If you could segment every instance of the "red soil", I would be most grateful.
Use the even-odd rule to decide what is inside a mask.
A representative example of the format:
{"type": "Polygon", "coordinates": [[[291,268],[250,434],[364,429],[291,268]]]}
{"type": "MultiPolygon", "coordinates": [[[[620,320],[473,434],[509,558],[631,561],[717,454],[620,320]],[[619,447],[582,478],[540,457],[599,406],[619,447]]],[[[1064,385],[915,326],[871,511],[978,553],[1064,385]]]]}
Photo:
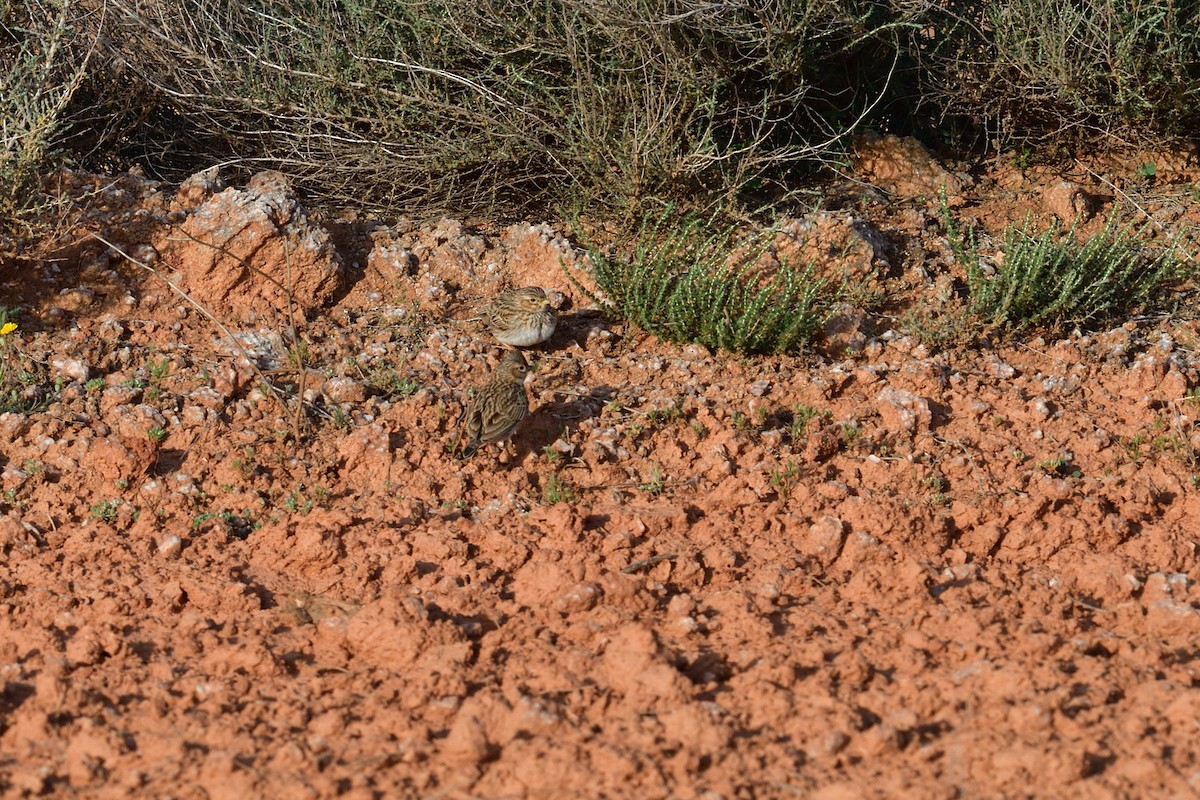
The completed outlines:
{"type": "MultiPolygon", "coordinates": [[[[919,155],[884,144],[857,167],[896,198],[869,191],[838,210],[802,217],[788,228],[825,269],[873,275],[878,289],[921,312],[892,322],[847,308],[816,355],[746,359],[663,343],[593,311],[559,264],[582,276],[572,244],[551,226],[471,227],[457,221],[320,221],[271,175],[246,192],[197,178],[177,197],[141,177],[74,176],[76,193],[99,188],[91,224],[149,272],[95,239],[7,283],[0,303],[26,308],[4,345],[9,381],[23,368],[58,393],[21,388],[32,412],[1,414],[0,625],[0,795],[7,797],[497,797],[726,798],[1181,797],[1200,793],[1200,544],[1197,323],[1138,320],[1104,333],[940,350],[929,345],[962,337],[945,290],[955,276],[919,155]],[[532,413],[510,446],[459,464],[445,451],[465,394],[500,353],[466,318],[474,303],[508,285],[539,284],[567,296],[563,317],[531,383],[532,413]],[[301,416],[264,384],[297,386],[308,402],[301,416]],[[222,329],[163,281],[165,275],[222,322],[222,329]]],[[[981,178],[958,177],[957,211],[997,233],[1005,222],[1087,212],[1101,226],[1129,164],[1057,173],[1000,166],[981,178]]],[[[1168,190],[1197,180],[1194,158],[1171,173],[1159,159],[1160,202],[1147,210],[1175,226],[1198,219],[1198,204],[1168,190]]]]}

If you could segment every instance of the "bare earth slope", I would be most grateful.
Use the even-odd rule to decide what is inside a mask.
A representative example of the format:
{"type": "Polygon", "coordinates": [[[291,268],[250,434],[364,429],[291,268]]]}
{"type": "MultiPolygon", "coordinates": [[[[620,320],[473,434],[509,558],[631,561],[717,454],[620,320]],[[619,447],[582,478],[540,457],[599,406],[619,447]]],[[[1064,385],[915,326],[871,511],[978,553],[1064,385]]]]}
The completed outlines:
{"type": "MultiPolygon", "coordinates": [[[[7,378],[25,409],[0,415],[0,677],[0,795],[5,797],[530,798],[1184,797],[1200,792],[1199,428],[1200,330],[1194,322],[1137,320],[1104,333],[934,351],[900,324],[846,312],[818,354],[749,360],[663,343],[599,315],[565,274],[582,275],[573,246],[552,227],[317,220],[274,175],[226,190],[214,175],[198,176],[178,193],[135,176],[75,176],[75,191],[98,190],[104,236],[9,282],[0,303],[26,309],[3,344],[7,378]],[[446,452],[468,390],[501,355],[467,318],[477,300],[528,283],[563,293],[563,318],[530,383],[532,413],[506,453],[494,445],[462,464],[446,452]],[[309,402],[301,419],[263,383],[297,386],[309,402]],[[159,277],[166,276],[226,326],[221,329],[159,277]]],[[[890,295],[932,297],[954,277],[934,207],[903,185],[921,155],[901,150],[858,168],[900,199],[799,218],[793,228],[825,263],[872,275],[890,295]]],[[[1001,169],[954,200],[994,229],[1023,216],[1104,211],[1106,183],[1001,169]]],[[[1197,220],[1197,206],[1181,203],[1176,220],[1197,220]]]]}

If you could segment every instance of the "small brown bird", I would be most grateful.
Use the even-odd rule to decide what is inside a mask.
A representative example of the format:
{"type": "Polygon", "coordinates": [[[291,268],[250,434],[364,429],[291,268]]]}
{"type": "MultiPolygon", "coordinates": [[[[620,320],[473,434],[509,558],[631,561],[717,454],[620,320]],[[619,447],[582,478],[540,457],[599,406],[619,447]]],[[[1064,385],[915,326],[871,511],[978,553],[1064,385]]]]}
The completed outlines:
{"type": "Polygon", "coordinates": [[[481,444],[506,440],[511,435],[528,412],[528,402],[524,382],[528,372],[528,365],[523,355],[518,351],[509,351],[492,373],[488,381],[478,392],[467,407],[460,429],[460,438],[465,425],[466,443],[458,456],[461,461],[473,456],[481,444]]]}
{"type": "Polygon", "coordinates": [[[514,347],[527,347],[547,341],[556,329],[557,314],[543,289],[538,287],[525,287],[508,290],[501,293],[487,306],[481,310],[480,318],[499,342],[514,347]]]}

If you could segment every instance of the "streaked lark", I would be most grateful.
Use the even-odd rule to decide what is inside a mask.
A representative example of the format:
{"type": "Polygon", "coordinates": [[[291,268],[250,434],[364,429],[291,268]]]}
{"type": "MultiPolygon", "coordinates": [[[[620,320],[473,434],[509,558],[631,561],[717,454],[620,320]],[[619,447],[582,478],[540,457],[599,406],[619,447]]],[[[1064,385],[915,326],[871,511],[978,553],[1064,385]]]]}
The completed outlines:
{"type": "Polygon", "coordinates": [[[514,347],[528,347],[547,341],[554,332],[557,321],[557,314],[543,289],[538,287],[525,287],[503,291],[489,304],[481,310],[480,316],[484,324],[501,343],[514,347]]]}
{"type": "Polygon", "coordinates": [[[529,405],[524,383],[529,368],[523,354],[514,350],[509,352],[493,371],[488,381],[476,394],[465,411],[460,428],[459,442],[465,433],[465,443],[458,456],[460,460],[471,458],[482,444],[504,441],[510,436],[527,414],[529,405]]]}

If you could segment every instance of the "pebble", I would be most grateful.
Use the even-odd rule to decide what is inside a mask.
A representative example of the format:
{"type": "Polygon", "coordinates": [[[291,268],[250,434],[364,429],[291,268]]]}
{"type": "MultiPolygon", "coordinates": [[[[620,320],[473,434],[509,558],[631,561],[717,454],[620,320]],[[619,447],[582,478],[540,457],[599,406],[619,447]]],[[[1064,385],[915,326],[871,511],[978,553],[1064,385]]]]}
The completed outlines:
{"type": "Polygon", "coordinates": [[[1030,401],[1029,405],[1031,416],[1038,421],[1044,421],[1052,416],[1052,410],[1049,404],[1042,398],[1036,398],[1030,401]]]}
{"type": "Polygon", "coordinates": [[[80,359],[61,357],[53,357],[50,361],[51,370],[57,375],[81,382],[86,382],[91,374],[87,365],[80,359]]]}
{"type": "Polygon", "coordinates": [[[165,557],[173,557],[178,556],[182,548],[182,539],[177,535],[172,534],[167,536],[160,540],[157,546],[158,553],[165,557]]]}
{"type": "Polygon", "coordinates": [[[198,490],[193,477],[187,473],[179,472],[171,476],[171,479],[175,485],[175,491],[186,496],[190,496],[196,494],[198,490]]]}
{"type": "Polygon", "coordinates": [[[366,391],[362,383],[351,379],[334,377],[327,380],[323,388],[324,393],[331,402],[336,404],[349,403],[359,403],[365,401],[366,391]]]}
{"type": "Polygon", "coordinates": [[[998,357],[993,354],[991,358],[993,374],[997,377],[1003,379],[1012,379],[1016,374],[1015,368],[1003,361],[998,357]]]}

